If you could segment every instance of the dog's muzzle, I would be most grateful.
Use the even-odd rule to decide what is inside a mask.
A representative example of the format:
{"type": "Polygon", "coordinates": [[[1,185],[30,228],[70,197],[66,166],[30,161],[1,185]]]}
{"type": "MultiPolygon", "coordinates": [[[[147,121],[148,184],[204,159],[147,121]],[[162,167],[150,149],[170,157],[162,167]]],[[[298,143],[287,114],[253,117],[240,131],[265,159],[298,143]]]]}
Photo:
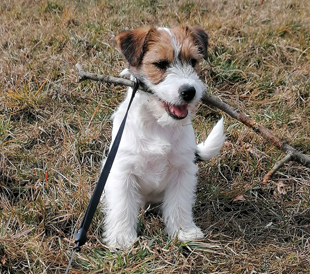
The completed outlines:
{"type": "Polygon", "coordinates": [[[166,102],[162,102],[164,107],[166,111],[169,115],[171,117],[174,119],[179,120],[186,118],[188,114],[188,103],[190,103],[194,98],[196,94],[196,91],[194,87],[188,84],[184,84],[179,88],[178,92],[184,104],[176,105],[170,104],[166,102]]]}

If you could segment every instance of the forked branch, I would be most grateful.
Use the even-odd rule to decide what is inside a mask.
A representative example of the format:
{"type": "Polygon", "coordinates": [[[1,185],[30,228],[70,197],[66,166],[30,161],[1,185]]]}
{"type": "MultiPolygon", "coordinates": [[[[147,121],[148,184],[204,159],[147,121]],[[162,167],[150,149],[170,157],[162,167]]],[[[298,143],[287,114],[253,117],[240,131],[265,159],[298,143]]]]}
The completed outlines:
{"type": "Polygon", "coordinates": [[[286,163],[292,160],[292,155],[289,151],[289,153],[285,155],[286,156],[279,161],[277,162],[276,163],[272,169],[265,175],[263,179],[263,183],[267,183],[276,172],[286,163]]]}
{"type": "MultiPolygon", "coordinates": [[[[272,132],[256,122],[243,113],[224,102],[220,100],[211,94],[205,93],[201,101],[206,104],[211,105],[221,110],[226,113],[233,118],[241,122],[261,136],[273,145],[279,149],[285,152],[287,156],[281,161],[278,163],[280,166],[276,167],[267,174],[264,179],[264,183],[268,181],[277,169],[285,163],[290,160],[295,161],[307,167],[310,167],[310,158],[306,155],[297,150],[286,143],[272,133],[272,132]]],[[[126,79],[86,72],[78,62],[76,65],[78,71],[79,81],[87,80],[87,79],[109,83],[116,85],[123,85],[133,87],[133,82],[126,79]]],[[[140,88],[147,91],[145,85],[140,88]]]]}
{"type": "Polygon", "coordinates": [[[213,96],[209,94],[205,93],[204,97],[202,100],[204,103],[212,105],[223,111],[229,115],[233,118],[241,122],[250,128],[254,130],[254,131],[279,149],[290,155],[290,159],[299,163],[307,167],[310,167],[310,158],[306,155],[295,149],[273,134],[271,131],[259,124],[254,121],[246,115],[238,110],[235,109],[226,103],[213,96]]]}

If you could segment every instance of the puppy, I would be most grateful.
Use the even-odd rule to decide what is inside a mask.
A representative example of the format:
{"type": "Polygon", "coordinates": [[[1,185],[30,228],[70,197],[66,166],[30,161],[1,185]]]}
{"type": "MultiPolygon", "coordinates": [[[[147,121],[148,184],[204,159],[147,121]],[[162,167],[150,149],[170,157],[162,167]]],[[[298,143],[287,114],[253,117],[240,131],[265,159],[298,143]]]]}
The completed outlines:
{"type": "MultiPolygon", "coordinates": [[[[137,78],[152,92],[148,93],[143,91],[137,92],[129,112],[123,135],[116,158],[106,185],[104,197],[105,227],[104,238],[108,246],[125,249],[137,240],[137,218],[139,209],[147,204],[161,204],[163,217],[169,235],[183,241],[190,241],[204,237],[202,230],[194,224],[192,210],[195,197],[197,167],[194,160],[207,160],[218,154],[224,142],[224,133],[223,118],[218,122],[204,143],[196,145],[194,132],[191,121],[197,105],[203,94],[205,88],[198,76],[200,58],[207,58],[208,37],[204,30],[199,27],[179,26],[170,29],[166,28],[148,27],[123,32],[115,37],[116,46],[126,59],[128,63],[128,72],[132,79],[137,78]]],[[[124,116],[132,91],[129,87],[126,97],[113,116],[112,139],[114,139],[124,116]]]]}

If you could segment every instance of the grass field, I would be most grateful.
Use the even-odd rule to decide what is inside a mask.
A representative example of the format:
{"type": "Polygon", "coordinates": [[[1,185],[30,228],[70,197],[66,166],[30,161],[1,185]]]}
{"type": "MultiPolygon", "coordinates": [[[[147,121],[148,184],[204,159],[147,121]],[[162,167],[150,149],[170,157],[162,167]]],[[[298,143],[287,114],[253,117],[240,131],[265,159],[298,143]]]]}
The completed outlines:
{"type": "MultiPolygon", "coordinates": [[[[110,143],[111,129],[110,116],[124,96],[125,88],[88,81],[77,83],[76,63],[80,62],[87,71],[117,76],[126,64],[114,47],[113,38],[117,32],[147,24],[170,26],[179,24],[200,25],[208,32],[210,39],[209,64],[204,61],[201,65],[201,78],[208,83],[209,92],[242,111],[305,154],[310,154],[310,2],[301,0],[234,0],[186,1],[140,0],[136,1],[80,0],[8,0],[0,2],[0,273],[64,273],[71,253],[73,235],[80,223],[99,173],[101,160],[110,143]]],[[[183,243],[167,237],[161,217],[143,212],[139,217],[139,241],[127,252],[112,252],[101,242],[102,226],[102,213],[97,211],[88,235],[90,239],[73,261],[71,273],[310,273],[310,169],[293,162],[287,164],[266,184],[262,184],[262,178],[284,154],[242,124],[217,110],[200,104],[194,124],[198,142],[204,139],[218,118],[224,114],[227,139],[219,157],[200,165],[197,201],[194,210],[195,219],[206,235],[203,241],[192,243],[183,243]]]]}

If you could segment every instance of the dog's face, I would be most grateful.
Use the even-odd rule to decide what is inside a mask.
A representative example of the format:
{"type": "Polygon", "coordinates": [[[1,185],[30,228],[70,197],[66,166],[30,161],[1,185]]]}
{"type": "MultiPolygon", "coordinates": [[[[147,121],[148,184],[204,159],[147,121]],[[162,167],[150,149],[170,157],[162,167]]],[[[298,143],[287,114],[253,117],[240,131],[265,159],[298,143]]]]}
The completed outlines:
{"type": "Polygon", "coordinates": [[[204,90],[204,84],[200,81],[198,76],[199,68],[199,59],[207,57],[208,35],[199,27],[179,26],[171,29],[163,28],[147,27],[135,30],[123,32],[116,36],[115,41],[118,48],[124,55],[129,64],[129,69],[132,74],[146,84],[153,93],[152,98],[154,99],[150,107],[154,115],[160,120],[180,120],[185,118],[194,110],[197,103],[200,100],[204,90]]]}

